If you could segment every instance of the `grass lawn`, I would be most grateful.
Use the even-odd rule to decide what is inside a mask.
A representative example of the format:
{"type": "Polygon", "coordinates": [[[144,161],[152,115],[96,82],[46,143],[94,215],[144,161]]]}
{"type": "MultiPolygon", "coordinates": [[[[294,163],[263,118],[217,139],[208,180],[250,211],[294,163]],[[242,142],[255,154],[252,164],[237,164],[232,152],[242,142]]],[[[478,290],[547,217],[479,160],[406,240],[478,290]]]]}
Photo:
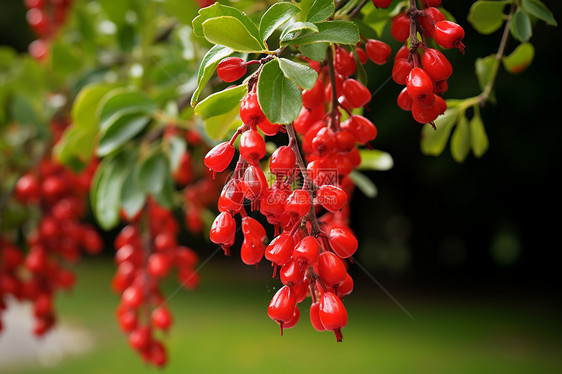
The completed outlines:
{"type": "MultiPolygon", "coordinates": [[[[267,264],[258,269],[245,267],[234,259],[212,261],[201,270],[202,286],[197,292],[181,290],[171,298],[169,304],[176,321],[166,340],[170,358],[170,364],[163,370],[145,366],[126,343],[126,338],[118,329],[113,315],[118,299],[108,288],[114,269],[110,261],[93,259],[78,266],[79,281],[73,293],[61,295],[57,300],[61,321],[90,331],[94,339],[93,349],[89,353],[67,357],[55,367],[43,367],[33,364],[0,372],[19,374],[44,373],[71,374],[105,373],[301,373],[449,373],[453,374],[472,373],[562,373],[562,341],[559,316],[552,308],[496,299],[430,298],[412,294],[395,294],[417,321],[413,321],[376,286],[358,273],[356,291],[345,300],[349,315],[349,325],[343,330],[344,342],[337,343],[332,332],[317,333],[311,326],[307,315],[308,301],[302,302],[300,323],[280,336],[278,326],[268,318],[266,308],[280,281],[271,279],[271,272],[267,264]]],[[[172,281],[166,284],[166,292],[169,296],[177,289],[172,281]]]]}

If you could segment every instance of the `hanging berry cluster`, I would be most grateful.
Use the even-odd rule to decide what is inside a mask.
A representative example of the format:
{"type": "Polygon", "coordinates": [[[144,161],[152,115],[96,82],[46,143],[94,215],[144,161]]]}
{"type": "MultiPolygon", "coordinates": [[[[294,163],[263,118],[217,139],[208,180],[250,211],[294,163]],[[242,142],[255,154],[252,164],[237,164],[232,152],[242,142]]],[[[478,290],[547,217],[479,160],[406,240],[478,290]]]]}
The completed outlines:
{"type": "MultiPolygon", "coordinates": [[[[441,11],[437,7],[441,4],[441,0],[422,0],[423,9],[418,9],[415,0],[411,0],[408,10],[399,14],[392,20],[391,33],[396,40],[406,44],[395,54],[392,74],[393,80],[400,85],[406,85],[396,99],[398,106],[405,111],[410,111],[414,119],[421,124],[429,123],[435,127],[433,121],[447,109],[447,105],[440,95],[448,89],[447,79],[451,76],[453,70],[451,65],[443,53],[436,49],[440,47],[446,49],[457,48],[464,53],[464,30],[460,25],[447,20],[441,11]],[[433,40],[437,48],[432,48],[428,45],[433,40]],[[422,40],[417,39],[420,34],[422,40]]],[[[373,0],[376,6],[383,8],[388,7],[392,1],[381,1],[373,0]]]]}
{"type": "MultiPolygon", "coordinates": [[[[248,80],[248,92],[241,101],[240,117],[244,123],[229,141],[222,142],[206,154],[205,163],[213,173],[224,171],[230,166],[236,152],[234,144],[239,136],[239,157],[234,170],[222,191],[218,203],[219,212],[210,231],[210,240],[221,246],[228,256],[235,241],[237,228],[235,216],[239,214],[243,239],[240,252],[241,260],[248,265],[258,264],[264,257],[274,268],[273,275],[279,277],[283,285],[273,297],[268,308],[268,315],[284,329],[293,327],[300,318],[299,305],[308,295],[311,299],[310,319],[314,329],[334,331],[338,341],[342,340],[341,329],[346,326],[348,317],[342,299],[353,291],[353,280],[347,271],[349,260],[358,248],[358,242],[348,225],[349,213],[348,198],[355,187],[348,175],[362,162],[358,146],[365,145],[375,139],[377,130],[372,121],[352,111],[364,107],[371,99],[370,90],[356,77],[357,61],[362,64],[370,60],[377,64],[385,64],[392,50],[386,43],[370,38],[352,50],[336,45],[330,47],[329,57],[322,63],[306,59],[311,67],[317,71],[318,77],[313,87],[302,92],[303,108],[294,122],[284,126],[270,123],[260,107],[255,82],[257,73],[248,80]],[[270,155],[269,172],[274,178],[271,186],[259,162],[267,155],[264,135],[273,136],[281,132],[287,132],[289,144],[280,146],[270,155]],[[267,222],[274,226],[274,238],[269,242],[264,226],[246,210],[249,205],[251,211],[259,210],[267,222]],[[303,157],[298,143],[302,144],[303,157]]],[[[237,57],[227,57],[218,64],[217,73],[224,82],[233,82],[245,76],[249,64],[257,63],[265,64],[270,58],[247,62],[237,57]]]]}
{"type": "Polygon", "coordinates": [[[38,38],[29,45],[29,52],[32,57],[38,60],[44,59],[48,51],[48,43],[56,34],[62,25],[65,23],[72,0],[24,0],[25,7],[27,8],[26,18],[27,22],[34,33],[38,38]]]}
{"type": "MultiPolygon", "coordinates": [[[[42,336],[54,326],[56,317],[53,302],[58,291],[71,289],[75,282],[75,276],[67,266],[79,260],[83,252],[90,254],[98,254],[103,248],[103,241],[94,227],[87,223],[82,222],[86,214],[88,193],[92,177],[98,162],[94,159],[82,172],[77,174],[55,161],[48,152],[40,161],[38,167],[28,172],[17,180],[14,192],[16,198],[31,210],[39,211],[40,217],[34,229],[27,236],[24,246],[28,249],[25,255],[22,248],[7,238],[1,238],[0,263],[0,306],[4,305],[7,296],[11,295],[21,301],[30,301],[33,305],[35,324],[33,332],[36,336],[42,336]]],[[[52,120],[58,123],[51,127],[60,128],[57,120],[52,120]]]]}
{"type": "Polygon", "coordinates": [[[166,333],[172,324],[172,316],[160,289],[160,281],[176,270],[178,282],[182,287],[190,290],[196,288],[199,282],[199,274],[194,270],[198,262],[198,255],[190,248],[179,244],[177,238],[180,228],[178,221],[170,210],[163,208],[153,200],[149,198],[144,211],[122,228],[115,240],[115,259],[117,270],[112,282],[112,289],[122,297],[116,313],[120,328],[128,337],[129,345],[138,352],[145,361],[160,367],[167,363],[167,354],[164,344],[155,331],[166,333]]]}

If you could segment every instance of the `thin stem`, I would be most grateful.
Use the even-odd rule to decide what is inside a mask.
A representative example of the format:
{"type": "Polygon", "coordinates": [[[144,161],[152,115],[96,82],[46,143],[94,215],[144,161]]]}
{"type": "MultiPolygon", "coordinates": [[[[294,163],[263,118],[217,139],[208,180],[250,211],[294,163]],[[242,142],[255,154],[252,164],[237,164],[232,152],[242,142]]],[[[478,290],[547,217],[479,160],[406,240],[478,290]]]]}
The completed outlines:
{"type": "Polygon", "coordinates": [[[328,62],[328,69],[331,86],[331,106],[329,114],[330,119],[329,121],[329,125],[334,132],[338,131],[340,130],[339,117],[339,113],[338,108],[339,104],[338,100],[336,78],[334,64],[334,55],[331,45],[328,49],[328,54],[327,58],[328,62]]]}
{"type": "Polygon", "coordinates": [[[360,4],[356,5],[358,6],[352,10],[348,15],[349,19],[353,18],[358,15],[362,8],[366,5],[369,0],[362,0],[360,4]]]}
{"type": "Polygon", "coordinates": [[[409,56],[413,61],[414,67],[419,67],[419,59],[417,51],[418,47],[422,44],[419,40],[417,36],[418,30],[418,17],[420,12],[417,6],[416,0],[410,0],[410,5],[407,13],[410,19],[410,41],[409,56]]]}

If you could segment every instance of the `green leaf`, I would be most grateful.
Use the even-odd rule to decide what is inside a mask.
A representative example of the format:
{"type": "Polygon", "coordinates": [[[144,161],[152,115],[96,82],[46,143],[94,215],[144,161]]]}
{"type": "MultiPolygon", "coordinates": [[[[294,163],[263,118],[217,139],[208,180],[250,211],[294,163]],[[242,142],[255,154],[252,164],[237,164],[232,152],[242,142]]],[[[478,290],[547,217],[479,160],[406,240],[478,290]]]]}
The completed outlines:
{"type": "Polygon", "coordinates": [[[318,32],[312,32],[303,33],[293,39],[287,40],[283,40],[282,44],[301,45],[312,43],[325,42],[339,44],[350,44],[354,45],[360,41],[359,30],[357,26],[352,22],[341,20],[337,20],[335,21],[328,21],[316,23],[315,24],[318,28],[318,32]]]}
{"type": "Polygon", "coordinates": [[[240,104],[241,99],[247,94],[247,84],[242,84],[237,86],[231,87],[218,92],[214,93],[203,100],[194,107],[195,114],[200,115],[204,120],[213,117],[221,115],[229,112],[240,104]]]}
{"type": "Polygon", "coordinates": [[[153,195],[157,203],[162,207],[166,209],[171,209],[174,205],[174,201],[173,199],[175,190],[174,186],[174,182],[171,176],[169,174],[164,180],[163,187],[158,193],[153,195]]]}
{"type": "Polygon", "coordinates": [[[300,8],[299,7],[288,2],[274,3],[263,15],[261,18],[259,27],[260,39],[265,43],[266,41],[276,29],[285,23],[294,16],[300,12],[300,8]]]}
{"type": "Polygon", "coordinates": [[[258,100],[264,113],[271,123],[287,124],[296,119],[302,107],[302,94],[301,90],[294,82],[287,78],[281,69],[278,60],[274,59],[264,65],[260,74],[257,85],[258,100]]]}
{"type": "Polygon", "coordinates": [[[200,8],[198,2],[194,1],[176,0],[160,0],[159,5],[165,10],[166,14],[172,15],[184,24],[190,24],[193,19],[197,16],[200,8]]]}
{"type": "Polygon", "coordinates": [[[467,19],[478,32],[482,34],[490,34],[499,29],[504,22],[504,9],[506,5],[510,3],[510,1],[490,1],[480,0],[472,4],[467,19]]]}
{"type": "Polygon", "coordinates": [[[235,120],[239,114],[240,104],[228,112],[217,116],[208,118],[204,121],[206,134],[212,139],[218,141],[224,139],[231,130],[237,128],[244,124],[239,120],[235,120]]]}
{"type": "Polygon", "coordinates": [[[495,75],[499,66],[499,62],[494,54],[483,58],[478,58],[475,63],[475,68],[480,87],[483,91],[495,75]]]}
{"type": "Polygon", "coordinates": [[[462,163],[466,158],[469,153],[471,148],[471,144],[470,129],[468,124],[468,120],[464,114],[462,114],[454,131],[451,138],[451,152],[453,159],[459,163],[462,163]]]}
{"type": "Polygon", "coordinates": [[[523,42],[528,41],[532,34],[532,30],[531,21],[528,15],[519,7],[515,12],[512,19],[510,26],[510,31],[512,36],[517,40],[523,42]]]}
{"type": "Polygon", "coordinates": [[[480,115],[479,110],[475,109],[475,113],[469,123],[471,143],[471,147],[474,155],[478,158],[485,154],[489,146],[489,142],[482,119],[480,115]]]}
{"type": "Polygon", "coordinates": [[[304,89],[309,90],[314,86],[318,78],[317,72],[309,66],[304,64],[299,63],[283,58],[279,58],[279,66],[282,71],[288,79],[292,81],[300,87],[304,89]]]}
{"type": "Polygon", "coordinates": [[[51,66],[54,71],[62,75],[65,75],[76,71],[83,67],[83,62],[77,54],[76,52],[70,45],[62,43],[61,41],[56,41],[51,47],[50,54],[51,52],[51,66]]]}
{"type": "Polygon", "coordinates": [[[240,22],[248,31],[252,35],[257,39],[260,34],[257,26],[245,13],[236,8],[220,4],[218,1],[209,7],[201,8],[199,11],[199,15],[192,21],[193,31],[194,35],[201,37],[205,36],[203,25],[204,22],[209,19],[225,16],[233,17],[239,20],[240,22]]]}
{"type": "Polygon", "coordinates": [[[265,52],[266,49],[255,36],[250,33],[250,32],[239,19],[229,16],[222,16],[222,17],[207,19],[202,25],[205,38],[211,43],[223,45],[237,51],[254,53],[255,52],[265,52]]]}
{"type": "Polygon", "coordinates": [[[120,200],[121,198],[121,207],[128,218],[133,218],[138,214],[145,205],[147,194],[137,181],[136,176],[138,172],[137,168],[132,168],[125,179],[122,186],[120,200]]]}
{"type": "Polygon", "coordinates": [[[87,86],[80,91],[73,103],[71,114],[72,121],[71,124],[55,147],[55,153],[62,163],[66,163],[75,158],[85,163],[89,161],[94,151],[97,141],[97,137],[99,130],[99,123],[98,108],[104,96],[116,86],[108,84],[102,83],[87,86]]]}
{"type": "Polygon", "coordinates": [[[318,27],[314,23],[306,22],[295,22],[284,29],[280,36],[280,43],[294,39],[296,36],[300,35],[303,30],[310,32],[319,32],[318,27]]]}
{"type": "Polygon", "coordinates": [[[170,169],[172,172],[176,172],[180,165],[181,159],[187,148],[187,144],[185,138],[180,136],[175,135],[168,139],[167,144],[166,150],[167,156],[170,161],[170,169]]]}
{"type": "Polygon", "coordinates": [[[378,194],[378,190],[374,183],[366,176],[362,173],[354,169],[349,175],[349,177],[353,182],[358,189],[366,196],[370,198],[375,198],[378,194]]]}
{"type": "Polygon", "coordinates": [[[107,122],[107,127],[103,133],[102,131],[97,150],[97,155],[102,157],[110,154],[118,149],[142,131],[151,120],[151,116],[141,113],[127,113],[117,118],[112,122],[107,122]]]}
{"type": "Polygon", "coordinates": [[[139,167],[137,177],[137,181],[140,187],[147,193],[154,195],[160,194],[164,186],[164,182],[170,173],[169,172],[169,165],[166,157],[161,151],[157,151],[142,161],[139,167]]]}
{"type": "Polygon", "coordinates": [[[557,26],[557,22],[554,17],[552,13],[541,1],[537,0],[522,0],[521,5],[525,12],[538,18],[545,22],[549,25],[553,26],[557,26]]]}
{"type": "Polygon", "coordinates": [[[215,45],[207,52],[202,61],[199,69],[197,82],[197,86],[191,97],[191,105],[195,106],[202,91],[204,87],[213,75],[219,62],[224,58],[229,56],[235,51],[227,47],[220,45],[215,45]]]}
{"type": "Polygon", "coordinates": [[[99,113],[100,125],[100,129],[105,132],[118,118],[131,113],[139,114],[143,114],[147,116],[152,116],[157,109],[157,103],[141,91],[133,91],[122,88],[118,88],[111,91],[104,96],[99,113]]]}
{"type": "Polygon", "coordinates": [[[307,57],[315,61],[320,62],[324,61],[327,57],[327,50],[329,46],[329,43],[312,43],[310,44],[300,45],[298,49],[307,57]]]}
{"type": "Polygon", "coordinates": [[[309,10],[306,17],[306,21],[311,22],[319,22],[324,21],[333,15],[335,9],[334,0],[315,0],[309,10]]]}
{"type": "Polygon", "coordinates": [[[532,62],[534,58],[535,50],[531,43],[526,42],[521,44],[509,55],[503,57],[502,61],[505,69],[512,73],[519,73],[526,69],[532,62]]]}
{"type": "Polygon", "coordinates": [[[103,229],[108,230],[115,227],[119,222],[119,216],[123,183],[128,175],[136,158],[136,153],[128,150],[102,160],[95,173],[90,191],[90,196],[93,213],[98,223],[103,229]]]}
{"type": "Polygon", "coordinates": [[[381,171],[390,170],[394,166],[394,162],[392,157],[389,153],[382,151],[374,149],[361,149],[359,151],[361,158],[361,162],[357,169],[360,170],[376,170],[381,171]]]}
{"type": "Polygon", "coordinates": [[[434,122],[438,130],[434,130],[431,125],[427,124],[423,126],[421,136],[421,151],[426,155],[438,156],[443,152],[449,138],[450,133],[458,119],[459,109],[455,107],[449,107],[444,114],[438,117],[434,122]]]}

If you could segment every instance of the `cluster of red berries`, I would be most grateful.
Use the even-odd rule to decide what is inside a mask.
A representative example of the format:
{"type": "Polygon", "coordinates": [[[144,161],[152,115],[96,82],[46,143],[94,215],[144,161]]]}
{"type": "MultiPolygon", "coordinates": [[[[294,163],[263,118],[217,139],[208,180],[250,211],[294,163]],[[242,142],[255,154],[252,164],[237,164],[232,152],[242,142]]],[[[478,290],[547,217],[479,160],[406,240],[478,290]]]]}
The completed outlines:
{"type": "Polygon", "coordinates": [[[42,159],[36,170],[31,171],[19,178],[15,186],[14,196],[21,202],[40,211],[40,218],[34,230],[27,237],[25,245],[29,250],[24,254],[22,249],[6,238],[2,238],[2,248],[0,254],[0,304],[3,304],[5,297],[9,294],[20,300],[32,301],[34,308],[35,324],[33,333],[38,336],[42,336],[54,326],[55,318],[53,299],[59,289],[66,290],[72,288],[75,282],[75,275],[64,264],[75,263],[81,256],[82,252],[97,254],[103,249],[103,241],[94,227],[82,221],[86,213],[86,204],[90,183],[97,164],[96,160],[92,161],[83,172],[77,174],[54,161],[49,154],[42,159]]]}
{"type": "Polygon", "coordinates": [[[67,18],[68,12],[73,0],[24,0],[24,4],[27,10],[26,17],[27,22],[32,30],[38,38],[29,45],[29,52],[32,57],[38,60],[44,59],[48,52],[48,41],[58,32],[59,28],[63,25],[67,18]]]}
{"type": "MultiPolygon", "coordinates": [[[[446,49],[457,48],[463,53],[464,45],[462,41],[464,37],[464,31],[460,25],[447,20],[441,11],[437,7],[441,4],[441,0],[422,0],[424,9],[411,8],[393,18],[391,28],[391,34],[398,41],[406,43],[395,55],[392,73],[393,80],[397,83],[405,86],[397,98],[397,103],[400,108],[406,111],[411,111],[413,118],[420,124],[430,123],[434,126],[433,121],[447,109],[447,105],[440,95],[448,89],[447,80],[452,74],[452,66],[445,56],[436,48],[428,47],[431,38],[439,46],[446,49]],[[418,33],[422,36],[422,42],[417,37],[418,33]]],[[[373,0],[376,6],[383,8],[388,7],[392,1],[381,1],[373,0]]]]}
{"type": "Polygon", "coordinates": [[[172,211],[163,208],[150,198],[143,213],[122,228],[115,240],[117,271],[112,281],[112,289],[122,297],[116,312],[117,320],[122,331],[128,335],[129,345],[138,352],[145,361],[160,367],[167,363],[167,352],[161,339],[155,334],[155,330],[167,332],[173,321],[170,311],[166,306],[166,301],[161,292],[159,282],[176,270],[178,282],[187,289],[197,288],[199,281],[199,275],[195,270],[198,260],[197,253],[190,248],[179,244],[177,238],[180,226],[172,211]]]}

